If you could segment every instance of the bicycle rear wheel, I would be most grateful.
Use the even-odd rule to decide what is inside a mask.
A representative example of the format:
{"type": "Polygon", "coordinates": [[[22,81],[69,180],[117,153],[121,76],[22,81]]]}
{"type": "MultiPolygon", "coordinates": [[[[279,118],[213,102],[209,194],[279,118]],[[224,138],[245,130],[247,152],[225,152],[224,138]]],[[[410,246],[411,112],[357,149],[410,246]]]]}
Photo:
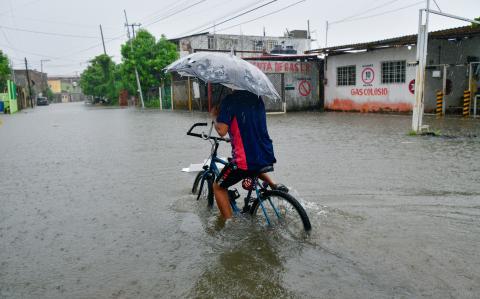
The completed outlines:
{"type": "Polygon", "coordinates": [[[261,199],[257,199],[254,201],[250,210],[251,215],[260,220],[265,222],[267,218],[271,226],[276,227],[280,226],[286,230],[292,235],[299,236],[303,233],[311,230],[311,224],[308,216],[306,212],[299,202],[292,196],[290,194],[275,190],[269,190],[262,193],[261,199]],[[259,201],[262,200],[265,211],[262,208],[259,201]]]}

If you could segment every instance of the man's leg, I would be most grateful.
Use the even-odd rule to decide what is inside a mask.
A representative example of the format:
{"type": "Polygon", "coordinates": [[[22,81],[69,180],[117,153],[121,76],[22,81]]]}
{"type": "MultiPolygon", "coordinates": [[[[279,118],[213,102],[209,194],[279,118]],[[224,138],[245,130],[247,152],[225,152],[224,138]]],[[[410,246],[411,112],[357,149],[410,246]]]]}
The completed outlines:
{"type": "Polygon", "coordinates": [[[288,194],[289,190],[285,185],[281,184],[276,184],[270,176],[266,173],[263,173],[259,175],[259,178],[264,181],[269,185],[271,189],[286,192],[287,192],[288,194]]]}
{"type": "Polygon", "coordinates": [[[213,187],[216,202],[221,214],[222,215],[224,219],[230,219],[232,216],[232,212],[229,200],[228,193],[227,189],[222,188],[217,182],[214,182],[213,187]]]}
{"type": "Polygon", "coordinates": [[[273,189],[275,189],[276,185],[275,183],[270,176],[266,173],[263,173],[259,175],[259,178],[264,181],[273,189]]]}

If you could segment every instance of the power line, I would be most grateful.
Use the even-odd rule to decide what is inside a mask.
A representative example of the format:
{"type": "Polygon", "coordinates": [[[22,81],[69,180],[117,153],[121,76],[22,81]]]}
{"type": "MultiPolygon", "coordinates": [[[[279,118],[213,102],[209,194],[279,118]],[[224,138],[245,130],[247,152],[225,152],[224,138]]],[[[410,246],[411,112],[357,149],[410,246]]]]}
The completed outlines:
{"type": "Polygon", "coordinates": [[[214,24],[215,24],[219,21],[224,19],[235,13],[242,11],[250,7],[255,4],[261,3],[267,1],[265,0],[259,0],[261,1],[256,0],[258,1],[253,1],[242,7],[241,8],[230,11],[222,16],[212,21],[207,22],[195,28],[188,31],[184,31],[183,33],[179,34],[179,36],[183,36],[188,34],[192,32],[195,32],[200,29],[213,23],[214,24]]]}
{"type": "Polygon", "coordinates": [[[442,11],[438,4],[436,0],[433,0],[436,6],[441,13],[442,11]]]}
{"type": "Polygon", "coordinates": [[[206,1],[208,0],[200,0],[182,9],[176,11],[168,15],[151,22],[144,25],[146,27],[167,19],[175,15],[185,11],[206,1]]]}
{"type": "Polygon", "coordinates": [[[10,48],[10,49],[24,53],[33,55],[41,57],[51,58],[54,59],[58,59],[58,57],[55,57],[39,53],[32,52],[19,49],[15,47],[4,45],[0,45],[0,47],[10,48]]]}
{"type": "MultiPolygon", "coordinates": [[[[102,46],[102,43],[97,43],[93,45],[86,48],[75,51],[66,54],[66,55],[59,57],[62,58],[67,57],[72,55],[76,55],[82,53],[100,46],[102,46]]],[[[125,37],[125,33],[122,34],[117,36],[109,39],[104,43],[108,43],[119,39],[125,37]]]]}
{"type": "Polygon", "coordinates": [[[247,14],[264,7],[278,1],[279,0],[273,0],[258,6],[246,11],[236,15],[221,22],[212,26],[205,28],[199,31],[200,32],[204,32],[219,25],[220,25],[235,19],[247,14]]]}
{"type": "Polygon", "coordinates": [[[340,23],[347,20],[360,16],[377,9],[382,8],[389,5],[394,3],[398,1],[399,0],[391,0],[387,2],[374,7],[355,14],[336,21],[330,22],[329,21],[330,26],[331,24],[340,23]]]}
{"type": "Polygon", "coordinates": [[[56,33],[40,31],[18,28],[9,27],[9,26],[0,25],[0,28],[13,31],[27,32],[31,33],[47,35],[56,36],[66,37],[75,38],[80,38],[95,39],[99,38],[96,36],[92,36],[80,35],[70,34],[56,33]]]}
{"type": "Polygon", "coordinates": [[[224,31],[238,26],[252,22],[265,17],[268,16],[272,15],[285,10],[289,8],[297,5],[303,2],[305,2],[308,0],[301,0],[286,6],[282,8],[271,12],[258,17],[235,25],[220,29],[220,30],[217,31],[224,31]]]}
{"type": "Polygon", "coordinates": [[[177,2],[172,5],[172,4],[166,6],[153,12],[142,18],[140,19],[144,19],[144,22],[150,21],[151,20],[159,18],[157,17],[162,17],[169,14],[170,13],[176,8],[181,6],[186,3],[190,1],[188,0],[182,0],[184,1],[177,2]]]}
{"type": "MultiPolygon", "coordinates": [[[[25,3],[22,5],[20,6],[26,6],[32,4],[36,2],[38,2],[41,0],[32,0],[32,1],[25,3]]],[[[10,10],[6,10],[2,12],[0,12],[0,16],[8,13],[9,11],[10,13],[10,10]]]]}
{"type": "MultiPolygon", "coordinates": [[[[67,22],[51,20],[43,19],[31,18],[14,16],[9,16],[7,17],[18,19],[35,22],[44,23],[58,24],[62,25],[66,25],[74,27],[90,28],[92,29],[97,27],[95,25],[91,25],[76,23],[67,22]]],[[[115,29],[112,27],[104,26],[104,29],[115,29]]]]}
{"type": "Polygon", "coordinates": [[[380,13],[366,16],[357,18],[355,18],[343,21],[342,23],[346,22],[362,20],[384,15],[397,12],[402,10],[416,6],[420,4],[424,3],[424,1],[419,1],[412,4],[394,9],[380,13]]]}

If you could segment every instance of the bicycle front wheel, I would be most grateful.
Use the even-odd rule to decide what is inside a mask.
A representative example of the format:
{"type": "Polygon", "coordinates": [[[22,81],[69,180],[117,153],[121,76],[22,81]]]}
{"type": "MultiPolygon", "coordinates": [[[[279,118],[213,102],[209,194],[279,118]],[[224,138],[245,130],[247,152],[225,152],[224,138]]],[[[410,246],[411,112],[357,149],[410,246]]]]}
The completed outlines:
{"type": "Polygon", "coordinates": [[[212,207],[214,203],[214,199],[213,186],[214,178],[211,174],[207,174],[203,176],[201,176],[199,183],[197,196],[197,200],[203,200],[203,199],[207,200],[207,203],[208,207],[212,207]]]}
{"type": "Polygon", "coordinates": [[[197,194],[198,189],[199,185],[204,173],[205,173],[205,170],[201,170],[196,176],[191,190],[192,194],[197,194]]]}
{"type": "Polygon", "coordinates": [[[311,230],[311,224],[308,216],[306,212],[299,202],[294,197],[287,193],[275,190],[269,190],[264,192],[263,191],[261,198],[254,201],[250,210],[250,214],[259,220],[263,218],[262,221],[266,221],[273,227],[279,226],[285,229],[292,234],[298,236],[303,232],[307,232],[311,230]],[[262,205],[259,203],[261,199],[262,205]]]}

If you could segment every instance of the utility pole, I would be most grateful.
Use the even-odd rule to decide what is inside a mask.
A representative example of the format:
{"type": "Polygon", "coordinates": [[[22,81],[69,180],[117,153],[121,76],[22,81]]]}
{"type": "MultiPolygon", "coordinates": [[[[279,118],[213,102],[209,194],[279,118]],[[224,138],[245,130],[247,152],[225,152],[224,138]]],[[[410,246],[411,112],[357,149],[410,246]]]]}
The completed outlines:
{"type": "Polygon", "coordinates": [[[42,83],[42,92],[47,89],[46,88],[45,84],[44,84],[47,78],[44,76],[43,69],[43,62],[48,62],[51,60],[49,59],[41,59],[40,61],[41,65],[41,69],[42,83]]]}
{"type": "MultiPolygon", "coordinates": [[[[138,92],[140,96],[142,107],[143,108],[145,108],[143,96],[143,94],[137,68],[136,65],[134,67],[137,84],[138,92]]],[[[127,29],[127,34],[129,41],[132,53],[133,56],[133,48],[132,41],[130,37],[130,32],[129,28],[130,24],[128,22],[126,10],[124,8],[125,21],[126,21],[125,25],[127,29]]]]}
{"type": "Polygon", "coordinates": [[[28,83],[29,95],[31,107],[32,108],[34,107],[33,104],[32,94],[31,83],[29,75],[28,66],[27,58],[25,56],[25,62],[26,78],[28,83]]]}
{"type": "Polygon", "coordinates": [[[329,23],[330,22],[326,21],[326,26],[325,41],[325,48],[327,48],[328,40],[328,35],[329,23]]]}
{"type": "Polygon", "coordinates": [[[103,46],[104,54],[107,55],[106,50],[104,39],[102,27],[101,23],[99,26],[100,28],[101,37],[103,46]]]}
{"type": "Polygon", "coordinates": [[[310,23],[308,19],[307,22],[307,38],[310,39],[311,39],[310,30],[310,23]]]}
{"type": "Polygon", "coordinates": [[[426,63],[428,44],[428,30],[429,12],[430,0],[426,0],[426,7],[427,11],[426,13],[425,24],[423,24],[423,10],[419,10],[419,23],[417,39],[417,51],[416,55],[417,59],[417,67],[415,83],[415,103],[413,108],[412,121],[412,130],[416,132],[420,132],[422,130],[422,126],[424,110],[424,87],[426,63]]]}
{"type": "Polygon", "coordinates": [[[129,25],[132,27],[132,37],[134,38],[136,37],[135,32],[135,27],[140,27],[141,25],[141,23],[133,23],[129,25]]]}

